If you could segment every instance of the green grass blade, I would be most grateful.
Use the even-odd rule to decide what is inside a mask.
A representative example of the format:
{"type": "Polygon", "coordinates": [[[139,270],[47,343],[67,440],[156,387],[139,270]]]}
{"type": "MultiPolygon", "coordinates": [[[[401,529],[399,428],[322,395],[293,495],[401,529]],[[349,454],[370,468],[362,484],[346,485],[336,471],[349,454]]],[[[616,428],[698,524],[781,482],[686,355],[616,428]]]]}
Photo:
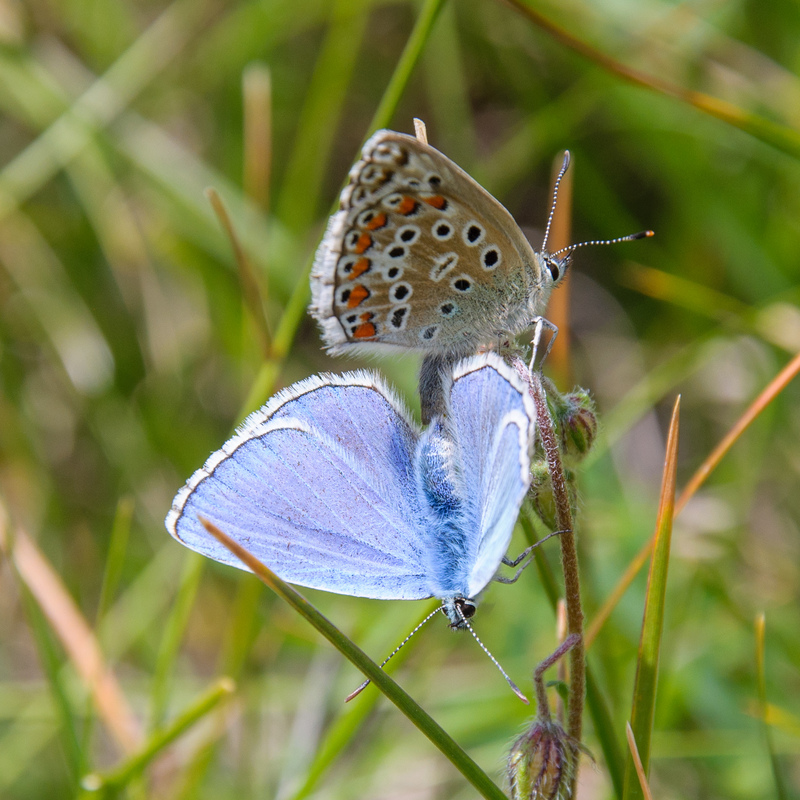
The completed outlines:
{"type": "Polygon", "coordinates": [[[52,705],[40,696],[17,709],[13,718],[5,724],[0,735],[0,797],[17,797],[13,793],[15,783],[36,768],[49,753],[49,749],[58,732],[55,726],[45,721],[52,705]]]}
{"type": "Polygon", "coordinates": [[[159,728],[165,715],[170,686],[170,679],[181,643],[196,597],[206,560],[194,552],[186,556],[178,593],[166,622],[153,680],[151,723],[153,728],[159,728]]]}
{"type": "Polygon", "coordinates": [[[208,532],[226,547],[250,569],[259,579],[298,612],[366,676],[452,763],[483,797],[495,800],[505,800],[505,795],[471,758],[430,715],[426,712],[386,673],[298,592],[293,587],[282,580],[247,551],[208,521],[200,517],[201,521],[208,532]]]}
{"type": "Polygon", "coordinates": [[[47,621],[30,591],[23,584],[21,594],[36,643],[40,660],[61,724],[61,738],[68,768],[72,779],[76,782],[84,763],[84,757],[79,732],[79,723],[64,685],[61,659],[53,641],[47,621]]]}
{"type": "Polygon", "coordinates": [[[630,723],[626,723],[626,734],[629,747],[629,751],[633,761],[640,787],[644,796],[645,800],[653,800],[652,794],[650,789],[638,751],[638,748],[631,728],[630,723]]]}
{"type": "Polygon", "coordinates": [[[774,744],[771,728],[767,720],[767,712],[768,706],[765,670],[765,615],[762,613],[757,616],[755,622],[755,639],[756,673],[759,709],[764,741],[768,752],[775,789],[775,797],[779,800],[788,800],[789,796],[774,744]]]}
{"type": "Polygon", "coordinates": [[[243,577],[238,583],[236,599],[231,610],[231,623],[226,632],[226,640],[221,652],[218,664],[218,672],[238,679],[244,666],[259,627],[258,606],[263,594],[263,588],[259,583],[243,577]]]}
{"type": "Polygon", "coordinates": [[[614,720],[587,657],[586,681],[587,689],[586,704],[589,711],[613,787],[615,796],[620,799],[623,794],[623,789],[625,769],[625,756],[618,740],[614,733],[614,720]]]}
{"type": "MultiPolygon", "coordinates": [[[[631,726],[645,775],[648,771],[657,687],[658,670],[664,615],[666,587],[670,550],[675,494],[679,424],[680,396],[675,402],[668,436],[659,510],[656,525],[656,541],[650,568],[636,674],[631,717],[631,726]]],[[[623,797],[627,800],[640,800],[644,795],[636,771],[632,756],[628,756],[623,797]]]]}
{"type": "Polygon", "coordinates": [[[323,180],[334,143],[369,15],[369,0],[335,0],[330,5],[330,24],[324,41],[321,46],[300,118],[293,150],[289,159],[276,212],[290,230],[304,236],[315,219],[323,180]]]}
{"type": "Polygon", "coordinates": [[[748,112],[724,100],[671,83],[663,79],[628,66],[574,36],[539,13],[521,0],[507,0],[513,7],[539,27],[549,32],[556,40],[613,74],[635,85],[679,100],[709,115],[725,122],[796,158],[800,158],[800,131],[748,112]]]}
{"type": "Polygon", "coordinates": [[[134,754],[121,765],[109,773],[95,773],[85,776],[81,783],[86,792],[97,792],[104,796],[113,795],[118,792],[140,773],[155,757],[189,728],[204,717],[234,692],[235,686],[229,678],[222,678],[217,681],[168,726],[152,735],[140,750],[134,754]]]}
{"type": "MultiPolygon", "coordinates": [[[[314,791],[323,775],[342,753],[375,708],[380,698],[378,693],[374,692],[360,695],[358,702],[349,703],[347,708],[326,732],[325,737],[318,747],[316,755],[306,771],[305,779],[300,787],[292,797],[292,800],[302,800],[314,791]]],[[[406,647],[398,651],[392,658],[392,664],[395,670],[411,653],[411,648],[406,647]]],[[[417,624],[421,623],[428,615],[431,609],[427,609],[418,619],[417,624]]]]}
{"type": "Polygon", "coordinates": [[[369,126],[368,134],[389,125],[406,87],[428,41],[437,18],[446,0],[425,0],[419,15],[390,81],[369,126]]]}
{"type": "MultiPolygon", "coordinates": [[[[96,628],[99,634],[103,620],[115,597],[119,586],[124,566],[135,503],[131,497],[124,497],[119,499],[112,528],[96,617],[96,628]]],[[[91,699],[88,698],[85,722],[82,733],[82,749],[84,753],[89,754],[94,730],[95,717],[92,712],[91,699]]],[[[89,763],[81,763],[81,772],[85,771],[89,763]]]]}
{"type": "Polygon", "coordinates": [[[462,51],[458,26],[458,5],[450,3],[443,8],[423,60],[427,94],[430,106],[429,119],[437,134],[430,143],[458,163],[466,165],[474,163],[477,150],[477,138],[470,100],[467,59],[462,51]]]}
{"type": "Polygon", "coordinates": [[[73,105],[0,172],[0,220],[12,212],[91,142],[95,130],[108,126],[148,83],[156,78],[167,64],[190,42],[206,11],[206,3],[193,0],[178,0],[167,8],[109,69],[102,77],[97,79],[73,105]]]}
{"type": "Polygon", "coordinates": [[[98,626],[110,606],[119,586],[124,565],[134,508],[133,500],[129,497],[123,497],[119,500],[112,528],[97,613],[98,626]]]}
{"type": "MultiPolygon", "coordinates": [[[[800,354],[797,354],[767,385],[698,468],[683,489],[675,504],[675,515],[679,514],[747,429],[800,372],[800,354]]],[[[592,643],[631,584],[652,551],[655,539],[653,538],[645,544],[630,563],[588,628],[586,634],[588,648],[592,643]]]]}

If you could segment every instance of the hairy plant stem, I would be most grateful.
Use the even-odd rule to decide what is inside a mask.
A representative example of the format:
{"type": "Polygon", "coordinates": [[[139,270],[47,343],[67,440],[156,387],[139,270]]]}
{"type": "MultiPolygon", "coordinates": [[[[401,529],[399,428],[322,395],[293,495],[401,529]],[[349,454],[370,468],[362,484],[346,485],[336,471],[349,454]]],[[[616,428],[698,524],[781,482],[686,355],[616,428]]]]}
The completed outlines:
{"type": "MultiPolygon", "coordinates": [[[[581,742],[583,709],[585,698],[585,651],[583,637],[584,616],[581,601],[578,563],[573,526],[573,516],[557,438],[549,411],[540,373],[530,369],[523,359],[517,356],[512,359],[513,367],[528,385],[536,409],[538,433],[547,462],[555,502],[561,552],[562,568],[564,577],[568,635],[576,634],[579,638],[570,651],[570,672],[568,690],[568,708],[567,733],[577,741],[581,742]]],[[[573,792],[577,774],[573,777],[573,792]]]]}
{"type": "Polygon", "coordinates": [[[579,643],[581,637],[575,633],[565,639],[551,655],[538,664],[534,673],[534,684],[537,702],[537,716],[539,720],[550,723],[552,719],[544,679],[544,672],[561,659],[563,655],[579,643]]]}

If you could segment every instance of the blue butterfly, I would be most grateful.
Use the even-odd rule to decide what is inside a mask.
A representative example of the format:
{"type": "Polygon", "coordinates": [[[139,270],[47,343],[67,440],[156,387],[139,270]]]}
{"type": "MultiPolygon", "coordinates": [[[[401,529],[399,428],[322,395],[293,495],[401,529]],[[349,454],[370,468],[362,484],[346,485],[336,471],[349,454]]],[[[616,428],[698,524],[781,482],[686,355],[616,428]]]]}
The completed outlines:
{"type": "Polygon", "coordinates": [[[165,522],[168,531],[184,545],[219,562],[245,568],[231,553],[207,533],[198,518],[207,518],[289,583],[341,594],[381,599],[439,598],[453,628],[463,627],[476,610],[476,598],[496,574],[505,557],[519,510],[530,484],[530,454],[535,428],[534,406],[522,381],[496,354],[487,353],[458,362],[445,383],[445,413],[421,431],[396,395],[375,374],[362,371],[311,377],[284,390],[246,420],[233,437],[214,453],[177,494],[165,522]]]}

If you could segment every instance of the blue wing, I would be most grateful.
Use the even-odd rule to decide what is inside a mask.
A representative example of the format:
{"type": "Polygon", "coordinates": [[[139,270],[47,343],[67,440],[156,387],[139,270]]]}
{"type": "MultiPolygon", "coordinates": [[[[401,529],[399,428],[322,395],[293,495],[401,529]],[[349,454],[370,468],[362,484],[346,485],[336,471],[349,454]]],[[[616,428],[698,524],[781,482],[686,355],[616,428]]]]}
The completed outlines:
{"type": "Polygon", "coordinates": [[[464,525],[477,534],[471,539],[466,560],[468,597],[475,597],[494,576],[508,548],[518,514],[530,484],[530,454],[535,426],[533,404],[521,379],[496,354],[488,353],[460,362],[455,368],[452,387],[449,397],[448,424],[455,447],[453,458],[461,483],[460,493],[464,499],[464,525]]]}
{"type": "Polygon", "coordinates": [[[431,596],[425,565],[422,518],[416,499],[413,459],[418,434],[394,396],[369,374],[316,377],[291,387],[250,417],[236,435],[206,461],[176,497],[166,521],[169,532],[187,546],[218,561],[242,568],[242,564],[203,529],[197,515],[205,516],[290,583],[344,594],[385,599],[417,599],[431,596]]]}

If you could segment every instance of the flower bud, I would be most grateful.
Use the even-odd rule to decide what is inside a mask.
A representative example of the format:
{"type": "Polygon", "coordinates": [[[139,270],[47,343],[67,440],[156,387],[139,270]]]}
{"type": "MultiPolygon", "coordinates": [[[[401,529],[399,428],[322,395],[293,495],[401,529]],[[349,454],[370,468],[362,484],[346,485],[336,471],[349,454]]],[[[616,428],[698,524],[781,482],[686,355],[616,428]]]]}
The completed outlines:
{"type": "Polygon", "coordinates": [[[585,389],[578,388],[564,396],[551,390],[547,392],[554,423],[560,441],[562,460],[566,466],[575,466],[587,455],[596,440],[597,426],[596,406],[589,393],[585,389]]]}
{"type": "MultiPolygon", "coordinates": [[[[529,494],[534,510],[547,528],[552,531],[558,530],[558,518],[552,484],[546,459],[542,457],[533,461],[531,468],[532,480],[529,494]]],[[[576,489],[574,472],[565,468],[564,474],[571,507],[574,511],[576,500],[576,489]]]]}
{"type": "Polygon", "coordinates": [[[507,764],[507,774],[512,800],[565,800],[571,796],[571,784],[580,748],[557,722],[537,717],[527,732],[515,741],[510,751],[507,764]]]}

